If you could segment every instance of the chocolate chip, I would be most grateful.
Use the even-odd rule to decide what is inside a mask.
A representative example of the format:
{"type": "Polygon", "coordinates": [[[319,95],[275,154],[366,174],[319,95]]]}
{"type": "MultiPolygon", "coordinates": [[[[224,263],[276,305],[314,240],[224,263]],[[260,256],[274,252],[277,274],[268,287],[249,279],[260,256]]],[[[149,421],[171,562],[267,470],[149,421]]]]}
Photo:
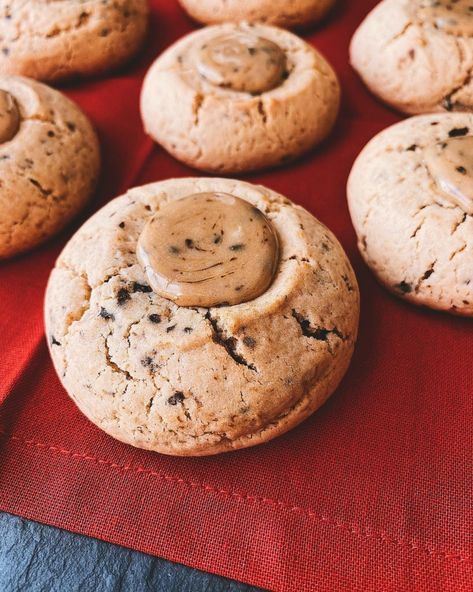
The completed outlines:
{"type": "Polygon", "coordinates": [[[143,366],[149,368],[152,370],[156,367],[154,363],[153,358],[149,356],[146,357],[141,360],[142,367],[143,366]]]}
{"type": "Polygon", "coordinates": [[[239,251],[243,249],[245,245],[240,243],[232,245],[229,247],[231,251],[239,251]]]}
{"type": "Polygon", "coordinates": [[[328,342],[328,335],[334,335],[340,339],[344,341],[347,339],[335,326],[333,329],[328,329],[320,326],[314,327],[311,325],[310,320],[306,318],[300,313],[294,309],[292,309],[292,315],[298,323],[304,336],[310,338],[320,341],[328,342]]]}
{"type": "Polygon", "coordinates": [[[413,151],[413,152],[417,149],[417,145],[415,144],[413,144],[407,148],[406,151],[413,151]]]}
{"type": "Polygon", "coordinates": [[[462,166],[458,166],[457,168],[456,166],[456,170],[460,173],[464,175],[468,172],[467,171],[466,168],[462,166]]]}
{"type": "Polygon", "coordinates": [[[412,292],[413,289],[411,284],[408,283],[403,280],[398,284],[395,287],[399,289],[402,292],[406,294],[412,292]]]}
{"type": "Polygon", "coordinates": [[[468,127],[464,127],[462,128],[454,128],[449,131],[449,137],[452,138],[464,136],[469,132],[469,128],[468,127]]]}
{"type": "Polygon", "coordinates": [[[152,288],[149,285],[141,284],[137,282],[133,282],[132,291],[133,292],[138,292],[147,293],[152,292],[152,288]]]}
{"type": "Polygon", "coordinates": [[[71,131],[75,131],[76,129],[76,125],[74,123],[70,122],[66,122],[66,124],[69,130],[71,131]]]}
{"type": "Polygon", "coordinates": [[[194,248],[194,243],[192,239],[187,238],[186,240],[185,238],[185,244],[187,248],[192,249],[194,248]]]}
{"type": "Polygon", "coordinates": [[[111,313],[108,311],[103,307],[102,306],[99,315],[101,317],[106,320],[115,320],[115,317],[113,313],[111,313]]]}
{"type": "Polygon", "coordinates": [[[56,345],[61,346],[61,344],[54,336],[53,334],[51,337],[51,345],[56,345]]]}
{"type": "Polygon", "coordinates": [[[191,327],[185,327],[184,330],[184,332],[189,334],[193,332],[193,328],[191,327]]]}
{"type": "Polygon", "coordinates": [[[176,405],[183,402],[185,398],[184,393],[180,391],[176,391],[171,397],[169,397],[167,401],[169,405],[175,406],[176,405]]]}
{"type": "Polygon", "coordinates": [[[52,194],[52,190],[48,189],[45,189],[40,183],[40,182],[33,178],[28,178],[28,180],[31,184],[35,186],[43,196],[43,197],[47,197],[52,194]]]}
{"type": "Polygon", "coordinates": [[[153,323],[157,324],[161,322],[161,317],[159,314],[153,313],[148,316],[148,319],[153,323]]]}
{"type": "Polygon", "coordinates": [[[176,324],[169,326],[166,328],[166,332],[168,333],[173,331],[175,329],[176,325],[176,324]]]}
{"type": "Polygon", "coordinates": [[[117,296],[117,301],[119,305],[125,304],[129,299],[130,301],[131,297],[129,293],[125,288],[122,288],[118,291],[117,296]]]}
{"type": "Polygon", "coordinates": [[[123,222],[120,222],[118,226],[122,229],[126,228],[125,227],[125,222],[121,221],[123,222]]]}
{"type": "Polygon", "coordinates": [[[428,279],[433,273],[434,271],[435,270],[431,268],[427,270],[426,271],[422,277],[422,280],[428,279]]]}

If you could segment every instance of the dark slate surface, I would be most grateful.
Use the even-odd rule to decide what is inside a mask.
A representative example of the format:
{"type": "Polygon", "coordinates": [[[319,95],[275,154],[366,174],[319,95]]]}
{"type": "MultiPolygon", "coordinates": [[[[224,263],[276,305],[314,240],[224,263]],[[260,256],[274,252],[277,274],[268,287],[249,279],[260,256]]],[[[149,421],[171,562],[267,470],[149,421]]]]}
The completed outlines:
{"type": "Polygon", "coordinates": [[[0,512],[0,592],[177,592],[257,592],[256,588],[235,582],[114,545],[33,522],[0,512]]]}

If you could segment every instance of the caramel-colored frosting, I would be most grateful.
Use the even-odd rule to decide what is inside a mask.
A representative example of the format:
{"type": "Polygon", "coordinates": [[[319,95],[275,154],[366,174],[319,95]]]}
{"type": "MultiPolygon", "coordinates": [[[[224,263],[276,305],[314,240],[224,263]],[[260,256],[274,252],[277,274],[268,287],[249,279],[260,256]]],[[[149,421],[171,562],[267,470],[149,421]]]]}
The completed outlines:
{"type": "Polygon", "coordinates": [[[146,224],[139,238],[137,249],[138,258],[146,272],[151,286],[156,293],[182,306],[212,307],[218,305],[234,305],[254,299],[266,291],[273,280],[279,258],[278,239],[271,223],[261,211],[247,201],[225,193],[208,193],[194,194],[167,204],[146,224]]]}
{"type": "Polygon", "coordinates": [[[286,75],[286,54],[276,43],[248,32],[236,31],[212,38],[199,49],[197,56],[197,68],[200,74],[208,81],[217,86],[231,89],[235,91],[259,94],[270,90],[281,84],[286,75]]]}
{"type": "Polygon", "coordinates": [[[409,7],[415,19],[425,22],[429,22],[437,28],[448,33],[459,36],[473,36],[473,0],[418,0],[409,2],[409,7]]]}
{"type": "Polygon", "coordinates": [[[20,115],[18,107],[15,100],[10,93],[0,89],[0,144],[10,141],[16,134],[19,128],[20,120],[20,115]]]}
{"type": "Polygon", "coordinates": [[[458,137],[454,136],[442,143],[427,148],[424,154],[425,162],[430,173],[434,179],[438,189],[442,195],[469,214],[473,214],[473,136],[464,136],[458,137]]]}

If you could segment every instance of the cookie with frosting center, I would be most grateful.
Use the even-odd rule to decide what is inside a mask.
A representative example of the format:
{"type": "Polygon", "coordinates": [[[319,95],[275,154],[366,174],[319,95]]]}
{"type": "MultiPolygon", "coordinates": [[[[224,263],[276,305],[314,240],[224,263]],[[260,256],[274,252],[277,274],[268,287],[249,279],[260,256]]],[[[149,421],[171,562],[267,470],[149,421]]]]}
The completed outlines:
{"type": "Polygon", "coordinates": [[[349,365],[358,330],[359,294],[355,276],[345,253],[333,234],[307,211],[269,189],[235,180],[214,178],[189,178],[164,181],[132,189],[97,212],[73,237],[60,256],[50,277],[45,302],[46,334],[56,371],[67,392],[87,417],[112,436],[132,445],[168,454],[188,456],[215,454],[263,443],[291,429],[322,405],[335,389],[349,365]],[[205,296],[215,294],[215,303],[200,300],[202,291],[186,291],[186,306],[171,288],[153,280],[149,267],[163,278],[186,269],[185,278],[207,283],[205,271],[211,272],[205,296]],[[258,288],[242,295],[237,283],[225,282],[230,277],[258,288]],[[219,276],[211,266],[224,261],[226,266],[219,276]],[[232,253],[242,255],[240,267],[233,267],[232,253]],[[269,255],[269,268],[261,269],[262,256],[269,255]],[[237,298],[232,302],[222,302],[229,291],[237,298]],[[191,224],[181,214],[187,208],[191,224]],[[163,238],[164,220],[170,225],[163,238]],[[153,256],[142,258],[141,248],[153,256]]]}
{"type": "Polygon", "coordinates": [[[352,39],[350,51],[351,62],[369,89],[384,101],[399,110],[411,114],[447,111],[470,111],[473,107],[473,84],[471,74],[473,67],[473,5],[467,0],[382,0],[360,25],[352,39]]]}
{"type": "Polygon", "coordinates": [[[60,93],[41,83],[22,77],[0,75],[0,203],[2,214],[0,221],[0,259],[9,257],[37,246],[62,229],[84,206],[90,198],[96,185],[100,164],[98,140],[91,124],[87,118],[75,104],[60,93]]]}
{"type": "Polygon", "coordinates": [[[0,3],[0,74],[16,74],[47,81],[73,77],[93,75],[113,68],[127,61],[142,45],[146,33],[148,18],[147,0],[5,0],[0,3]]]}
{"type": "Polygon", "coordinates": [[[348,198],[351,215],[358,237],[359,248],[365,260],[382,284],[399,297],[414,303],[464,316],[473,316],[473,162],[471,148],[473,144],[473,115],[456,113],[417,116],[390,127],[374,138],[361,153],[354,166],[348,182],[348,198]]]}
{"type": "Polygon", "coordinates": [[[297,0],[289,2],[284,0],[179,0],[181,5],[193,19],[205,24],[216,24],[226,22],[238,22],[242,21],[253,22],[259,22],[287,28],[300,27],[305,27],[323,19],[335,3],[335,0],[297,0]]]}
{"type": "Polygon", "coordinates": [[[286,31],[267,25],[227,24],[202,29],[184,37],[173,45],[156,60],[146,75],[141,94],[141,112],[145,129],[152,138],[178,159],[195,168],[215,172],[247,171],[283,164],[299,156],[322,141],[331,131],[338,112],[340,95],[339,85],[333,69],[317,51],[300,38],[286,31]]]}

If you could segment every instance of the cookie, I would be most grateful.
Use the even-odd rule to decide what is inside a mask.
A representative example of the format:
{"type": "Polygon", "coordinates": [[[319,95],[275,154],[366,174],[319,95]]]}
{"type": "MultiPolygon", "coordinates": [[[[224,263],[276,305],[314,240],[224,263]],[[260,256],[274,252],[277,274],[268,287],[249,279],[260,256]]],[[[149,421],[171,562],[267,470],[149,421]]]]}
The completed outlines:
{"type": "Polygon", "coordinates": [[[45,304],[46,333],[53,362],[64,387],[83,413],[95,424],[115,438],[138,447],[174,455],[208,455],[260,444],[288,431],[317,409],[332,394],[348,367],[356,339],[359,310],[359,295],[356,279],[344,251],[332,233],[304,209],[265,187],[222,178],[186,178],[160,182],[133,189],[106,205],[79,230],[62,252],[49,279],[45,304]]]}
{"type": "Polygon", "coordinates": [[[351,62],[370,90],[385,102],[403,112],[413,114],[447,111],[467,111],[473,109],[473,83],[471,76],[473,65],[473,14],[470,0],[438,0],[382,0],[366,18],[354,35],[351,45],[351,62]]]}
{"type": "Polygon", "coordinates": [[[115,67],[127,61],[140,47],[144,39],[147,27],[148,13],[147,0],[81,0],[77,1],[63,0],[5,0],[0,3],[0,74],[17,74],[41,80],[54,80],[76,76],[92,75],[115,67]]]}
{"type": "Polygon", "coordinates": [[[40,244],[64,227],[85,204],[94,190],[99,171],[100,161],[98,141],[90,122],[75,104],[59,92],[43,84],[26,78],[13,76],[0,76],[0,207],[2,214],[0,221],[0,259],[10,257],[40,244]]]}
{"type": "Polygon", "coordinates": [[[323,140],[331,130],[338,112],[340,89],[335,73],[323,57],[303,40],[289,32],[265,25],[225,24],[205,28],[186,36],[173,45],[156,60],[146,75],[141,96],[141,111],[146,132],[176,158],[197,169],[214,172],[230,172],[254,170],[284,163],[297,157],[323,140]]]}
{"type": "Polygon", "coordinates": [[[366,262],[383,285],[396,295],[413,303],[465,316],[473,316],[473,116],[465,113],[419,115],[392,126],[375,137],[360,154],[352,170],[348,184],[348,198],[351,215],[357,233],[359,248],[366,262]]]}
{"type": "Polygon", "coordinates": [[[243,21],[264,23],[289,28],[309,25],[321,20],[334,4],[336,0],[299,0],[289,3],[285,0],[247,0],[243,2],[239,0],[179,0],[182,6],[193,19],[204,24],[216,24],[226,22],[238,22],[243,21]]]}

